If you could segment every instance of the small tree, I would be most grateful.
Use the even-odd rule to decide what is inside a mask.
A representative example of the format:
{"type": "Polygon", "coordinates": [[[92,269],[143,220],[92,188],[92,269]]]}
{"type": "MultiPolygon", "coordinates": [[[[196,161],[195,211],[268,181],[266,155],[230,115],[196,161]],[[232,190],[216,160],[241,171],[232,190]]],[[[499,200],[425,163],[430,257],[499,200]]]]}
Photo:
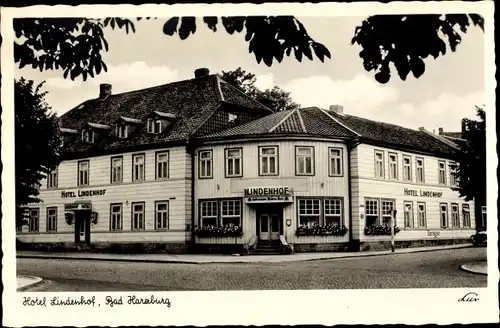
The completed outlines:
{"type": "Polygon", "coordinates": [[[456,160],[457,164],[455,168],[455,176],[458,181],[458,186],[452,190],[458,191],[460,195],[467,201],[474,200],[475,206],[476,228],[481,228],[481,207],[486,205],[486,141],[485,118],[485,112],[482,107],[476,106],[476,109],[479,120],[464,119],[465,128],[461,137],[467,141],[461,144],[461,150],[458,155],[456,160]]]}
{"type": "Polygon", "coordinates": [[[38,188],[41,179],[56,168],[59,163],[62,146],[58,128],[57,118],[45,100],[46,92],[41,92],[43,82],[35,87],[34,81],[22,78],[15,81],[15,150],[16,210],[16,222],[18,226],[24,225],[22,206],[27,204],[40,202],[38,188]]]}
{"type": "Polygon", "coordinates": [[[285,91],[276,85],[271,89],[261,90],[255,86],[256,80],[255,74],[247,72],[240,67],[235,70],[226,72],[222,71],[221,75],[224,80],[246,94],[269,108],[274,111],[289,110],[301,107],[291,99],[290,93],[285,91]]]}

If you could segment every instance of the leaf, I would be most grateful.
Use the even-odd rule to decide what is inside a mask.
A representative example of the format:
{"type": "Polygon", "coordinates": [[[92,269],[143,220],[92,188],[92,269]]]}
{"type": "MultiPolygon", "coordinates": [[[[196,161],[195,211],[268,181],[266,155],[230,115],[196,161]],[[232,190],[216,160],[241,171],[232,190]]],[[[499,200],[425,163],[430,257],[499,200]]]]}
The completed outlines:
{"type": "Polygon", "coordinates": [[[177,32],[177,27],[179,19],[179,17],[172,17],[164,24],[163,29],[164,34],[171,36],[177,32]]]}
{"type": "Polygon", "coordinates": [[[208,27],[210,29],[214,32],[218,31],[217,30],[218,18],[213,16],[207,16],[209,17],[204,17],[203,20],[204,22],[208,27]]]}
{"type": "Polygon", "coordinates": [[[300,49],[295,48],[294,51],[295,56],[297,60],[297,61],[301,62],[302,60],[302,53],[300,49]]]}
{"type": "Polygon", "coordinates": [[[182,17],[181,24],[181,25],[178,31],[179,37],[183,40],[187,39],[191,33],[195,34],[196,28],[196,18],[194,17],[182,17]]]}
{"type": "Polygon", "coordinates": [[[412,56],[411,65],[411,69],[415,78],[419,78],[420,77],[424,74],[425,70],[425,65],[424,61],[420,58],[413,58],[412,56]]]}

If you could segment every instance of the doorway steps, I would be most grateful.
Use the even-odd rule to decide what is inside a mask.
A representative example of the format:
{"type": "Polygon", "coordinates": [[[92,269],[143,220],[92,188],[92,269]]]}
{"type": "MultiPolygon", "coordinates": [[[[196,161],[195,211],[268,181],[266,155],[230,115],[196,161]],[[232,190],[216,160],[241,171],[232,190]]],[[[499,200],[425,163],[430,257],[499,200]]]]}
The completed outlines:
{"type": "Polygon", "coordinates": [[[282,250],[282,246],[280,240],[276,240],[278,241],[259,241],[257,244],[255,249],[252,254],[257,255],[272,255],[283,254],[282,250]]]}

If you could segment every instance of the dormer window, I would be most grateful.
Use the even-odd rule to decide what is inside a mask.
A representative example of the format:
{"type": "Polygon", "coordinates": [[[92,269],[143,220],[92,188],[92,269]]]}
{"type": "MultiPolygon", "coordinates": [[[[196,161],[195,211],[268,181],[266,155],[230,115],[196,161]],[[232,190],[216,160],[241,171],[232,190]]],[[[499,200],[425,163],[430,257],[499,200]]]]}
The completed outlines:
{"type": "Polygon", "coordinates": [[[157,134],[161,133],[164,125],[162,120],[158,119],[154,120],[155,119],[148,119],[147,127],[147,131],[148,133],[157,134]]]}
{"type": "Polygon", "coordinates": [[[127,138],[128,136],[128,126],[125,124],[121,124],[116,127],[116,134],[118,138],[127,138]]]}
{"type": "Polygon", "coordinates": [[[94,143],[94,131],[91,129],[85,129],[83,130],[82,131],[82,141],[88,143],[94,143]]]}
{"type": "Polygon", "coordinates": [[[236,122],[237,118],[238,120],[238,115],[232,114],[233,113],[228,113],[228,122],[231,123],[236,122]]]}

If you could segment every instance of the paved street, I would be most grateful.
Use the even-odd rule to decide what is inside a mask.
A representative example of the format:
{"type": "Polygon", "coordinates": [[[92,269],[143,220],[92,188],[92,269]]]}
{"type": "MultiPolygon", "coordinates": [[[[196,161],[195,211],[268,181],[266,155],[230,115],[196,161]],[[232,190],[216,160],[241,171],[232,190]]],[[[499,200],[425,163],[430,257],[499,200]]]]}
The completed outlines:
{"type": "Polygon", "coordinates": [[[35,287],[29,291],[141,291],[194,290],[239,290],[262,289],[356,289],[379,288],[432,288],[455,287],[487,287],[487,276],[460,271],[460,264],[486,260],[486,248],[463,248],[459,249],[383,256],[281,263],[241,263],[193,264],[116,262],[75,260],[27,259],[17,259],[17,274],[39,276],[47,280],[35,287]]]}

